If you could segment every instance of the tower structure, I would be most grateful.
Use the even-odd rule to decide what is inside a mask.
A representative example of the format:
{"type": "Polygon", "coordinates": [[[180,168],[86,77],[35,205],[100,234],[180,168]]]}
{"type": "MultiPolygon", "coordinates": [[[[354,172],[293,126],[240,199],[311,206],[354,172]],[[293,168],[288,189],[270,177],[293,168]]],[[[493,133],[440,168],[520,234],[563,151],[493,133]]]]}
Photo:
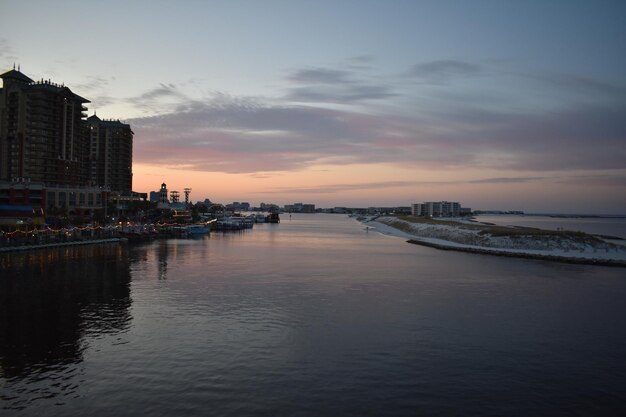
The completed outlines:
{"type": "Polygon", "coordinates": [[[167,187],[165,183],[162,183],[161,186],[159,193],[159,203],[161,203],[165,204],[169,203],[168,196],[168,192],[167,187]]]}
{"type": "Polygon", "coordinates": [[[193,190],[190,188],[186,188],[184,189],[185,199],[185,203],[188,207],[189,203],[189,198],[190,192],[193,190]]]}

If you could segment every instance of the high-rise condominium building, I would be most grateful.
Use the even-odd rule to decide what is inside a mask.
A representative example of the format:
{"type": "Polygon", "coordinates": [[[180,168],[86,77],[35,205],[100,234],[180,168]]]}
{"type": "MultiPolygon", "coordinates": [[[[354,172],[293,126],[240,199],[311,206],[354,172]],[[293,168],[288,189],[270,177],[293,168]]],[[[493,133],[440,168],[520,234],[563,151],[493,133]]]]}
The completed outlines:
{"type": "Polygon", "coordinates": [[[86,117],[84,104],[90,102],[71,91],[68,87],[47,81],[34,81],[18,70],[14,69],[0,75],[4,84],[0,91],[0,180],[16,181],[22,178],[52,186],[79,186],[87,183],[87,132],[84,118],[86,117]]]}
{"type": "Polygon", "coordinates": [[[131,193],[132,187],[132,161],[133,133],[129,125],[116,120],[102,120],[95,115],[87,119],[89,130],[89,155],[88,160],[89,170],[88,174],[89,182],[93,185],[109,187],[111,190],[125,194],[131,193]]]}
{"type": "Polygon", "coordinates": [[[43,183],[47,187],[102,187],[114,193],[130,194],[132,187],[132,161],[133,133],[129,125],[116,120],[103,120],[94,115],[87,120],[85,104],[90,102],[72,92],[68,87],[47,81],[34,81],[15,68],[0,75],[3,83],[0,93],[0,181],[23,181],[43,183]]]}

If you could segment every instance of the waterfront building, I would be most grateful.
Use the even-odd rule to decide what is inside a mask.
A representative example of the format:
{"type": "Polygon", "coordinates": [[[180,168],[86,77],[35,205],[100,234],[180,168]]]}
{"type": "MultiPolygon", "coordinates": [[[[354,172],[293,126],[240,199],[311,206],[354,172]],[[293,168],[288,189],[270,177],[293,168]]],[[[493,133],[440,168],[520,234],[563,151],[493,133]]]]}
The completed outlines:
{"type": "Polygon", "coordinates": [[[61,214],[89,218],[98,212],[105,213],[106,205],[111,191],[107,187],[45,185],[44,183],[25,180],[19,181],[0,181],[0,205],[4,206],[25,207],[30,207],[32,212],[40,216],[55,209],[61,214]]]}
{"type": "Polygon", "coordinates": [[[47,185],[63,185],[76,186],[86,184],[86,169],[87,133],[84,121],[86,108],[84,104],[90,101],[72,92],[68,87],[43,80],[36,82],[18,70],[14,69],[0,75],[4,84],[0,92],[0,180],[29,179],[34,182],[41,182],[47,185]]]}
{"type": "Polygon", "coordinates": [[[273,203],[266,203],[262,202],[260,205],[260,211],[271,212],[277,212],[280,210],[278,205],[273,203]]]}
{"type": "Polygon", "coordinates": [[[461,212],[461,206],[459,202],[437,201],[439,202],[428,202],[412,204],[411,209],[411,214],[414,216],[441,217],[459,217],[461,212]]]}
{"type": "Polygon", "coordinates": [[[22,181],[0,181],[0,205],[25,205],[30,206],[35,210],[45,209],[46,205],[46,189],[44,184],[40,182],[22,181]]]}
{"type": "Polygon", "coordinates": [[[103,120],[94,115],[87,119],[89,130],[89,154],[88,158],[89,174],[89,182],[93,185],[108,187],[113,191],[126,195],[130,195],[132,188],[132,165],[133,133],[129,125],[116,120],[103,120]]]}
{"type": "Polygon", "coordinates": [[[0,229],[7,227],[11,228],[22,225],[40,225],[44,223],[43,218],[46,205],[46,191],[43,183],[35,183],[28,181],[11,181],[13,182],[0,181],[0,229]]]}
{"type": "Polygon", "coordinates": [[[228,204],[225,206],[227,210],[234,211],[249,211],[250,209],[250,203],[246,202],[234,202],[230,204],[228,204]]]}
{"type": "Polygon", "coordinates": [[[0,180],[10,185],[1,185],[0,189],[18,195],[18,187],[27,188],[33,196],[26,204],[47,210],[55,207],[76,215],[92,215],[95,210],[105,210],[112,190],[121,195],[132,195],[132,149],[133,133],[130,126],[119,121],[102,120],[94,115],[87,120],[85,104],[90,101],[71,91],[67,86],[46,80],[34,81],[17,68],[0,75],[3,83],[0,89],[0,180]],[[38,202],[34,187],[40,187],[45,196],[38,202]]]}
{"type": "Polygon", "coordinates": [[[291,205],[285,205],[283,209],[287,212],[298,213],[315,213],[315,204],[304,204],[300,202],[299,203],[295,203],[291,205]]]}
{"type": "Polygon", "coordinates": [[[102,212],[106,215],[107,204],[109,200],[111,192],[108,187],[86,186],[46,186],[46,213],[55,208],[59,209],[66,214],[85,218],[89,218],[97,212],[102,212]]]}

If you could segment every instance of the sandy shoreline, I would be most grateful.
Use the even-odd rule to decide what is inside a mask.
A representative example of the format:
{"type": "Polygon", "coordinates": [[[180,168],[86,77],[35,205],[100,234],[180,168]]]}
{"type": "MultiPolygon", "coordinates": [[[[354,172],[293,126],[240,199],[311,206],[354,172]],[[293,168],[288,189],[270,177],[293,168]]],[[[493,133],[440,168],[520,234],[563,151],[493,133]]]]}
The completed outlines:
{"type": "Polygon", "coordinates": [[[583,250],[551,249],[544,250],[538,249],[520,249],[489,247],[459,243],[447,240],[421,236],[417,233],[409,233],[378,221],[371,221],[363,223],[369,228],[380,233],[405,239],[410,243],[418,244],[438,249],[459,251],[479,254],[514,257],[593,265],[600,265],[626,267],[626,247],[622,246],[615,250],[587,248],[583,250]]]}

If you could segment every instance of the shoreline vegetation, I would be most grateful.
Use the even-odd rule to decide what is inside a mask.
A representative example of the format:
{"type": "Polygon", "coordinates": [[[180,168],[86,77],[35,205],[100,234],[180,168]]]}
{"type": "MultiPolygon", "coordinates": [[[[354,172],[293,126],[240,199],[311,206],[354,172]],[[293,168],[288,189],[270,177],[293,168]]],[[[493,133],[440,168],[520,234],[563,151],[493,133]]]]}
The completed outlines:
{"type": "Polygon", "coordinates": [[[539,229],[527,227],[501,226],[469,220],[451,219],[437,219],[409,216],[386,216],[364,221],[368,226],[385,234],[406,238],[407,242],[444,250],[453,250],[472,253],[536,259],[572,263],[626,267],[626,241],[615,237],[594,235],[576,231],[539,229]]]}

